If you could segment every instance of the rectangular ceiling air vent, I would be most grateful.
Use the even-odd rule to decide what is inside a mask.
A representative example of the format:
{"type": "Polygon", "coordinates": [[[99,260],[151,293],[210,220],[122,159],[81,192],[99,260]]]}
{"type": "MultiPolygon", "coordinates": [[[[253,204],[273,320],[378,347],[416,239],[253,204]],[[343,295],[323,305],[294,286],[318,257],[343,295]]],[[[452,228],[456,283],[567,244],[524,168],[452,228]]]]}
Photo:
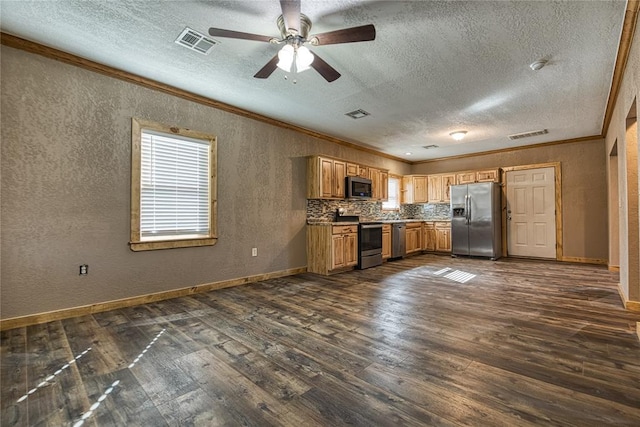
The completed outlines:
{"type": "Polygon", "coordinates": [[[423,146],[423,148],[428,149],[432,149],[439,148],[439,146],[437,145],[432,145],[434,144],[430,145],[423,146]]]}
{"type": "Polygon", "coordinates": [[[202,34],[190,28],[186,27],[174,42],[190,49],[205,55],[209,54],[214,45],[216,45],[218,42],[210,38],[208,38],[202,34]]]}
{"type": "Polygon", "coordinates": [[[515,140],[530,137],[548,134],[548,130],[547,129],[543,129],[543,130],[532,131],[523,133],[515,134],[510,135],[508,136],[510,140],[515,140]]]}
{"type": "Polygon", "coordinates": [[[351,112],[344,114],[354,119],[359,119],[370,115],[371,114],[365,111],[366,110],[359,109],[351,112]]]}

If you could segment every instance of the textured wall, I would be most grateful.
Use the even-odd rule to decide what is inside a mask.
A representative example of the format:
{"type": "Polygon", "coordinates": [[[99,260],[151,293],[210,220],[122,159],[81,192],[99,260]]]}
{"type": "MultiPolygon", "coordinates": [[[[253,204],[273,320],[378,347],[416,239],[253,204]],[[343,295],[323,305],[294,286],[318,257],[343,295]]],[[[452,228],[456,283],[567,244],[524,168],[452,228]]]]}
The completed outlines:
{"type": "Polygon", "coordinates": [[[562,172],[563,232],[563,255],[567,257],[598,259],[608,259],[607,208],[606,168],[604,154],[604,144],[602,138],[587,142],[564,144],[456,159],[419,164],[412,167],[412,173],[440,173],[496,167],[503,167],[544,163],[549,162],[561,162],[562,172]]]}
{"type": "Polygon", "coordinates": [[[1,52],[2,197],[1,216],[1,318],[8,318],[130,297],[229,279],[305,266],[306,174],[306,155],[323,154],[388,169],[397,174],[409,173],[408,165],[217,110],[38,56],[3,46],[1,52]],[[177,249],[134,253],[128,248],[129,228],[131,116],[211,133],[218,137],[218,243],[211,247],[177,249]],[[78,276],[78,265],[89,264],[89,276],[78,276]],[[258,258],[250,257],[252,247],[258,247],[258,258]]]}
{"type": "MultiPolygon", "coordinates": [[[[637,247],[631,251],[628,234],[629,230],[628,222],[627,177],[626,157],[627,139],[631,138],[637,142],[640,138],[637,125],[632,136],[627,131],[627,118],[635,102],[636,107],[635,112],[637,114],[638,101],[640,101],[640,31],[636,29],[632,42],[626,67],[610,124],[606,132],[606,154],[610,153],[615,144],[617,151],[617,169],[609,167],[609,181],[616,180],[616,183],[609,182],[609,192],[619,194],[618,206],[611,210],[618,213],[617,224],[614,218],[611,230],[619,229],[619,233],[611,238],[610,244],[619,246],[620,285],[627,299],[634,301],[640,301],[640,278],[635,274],[629,275],[629,255],[633,252],[637,255],[637,247]]],[[[636,259],[630,262],[637,264],[638,260],[636,259]]],[[[638,179],[636,174],[634,179],[638,179]]]]}

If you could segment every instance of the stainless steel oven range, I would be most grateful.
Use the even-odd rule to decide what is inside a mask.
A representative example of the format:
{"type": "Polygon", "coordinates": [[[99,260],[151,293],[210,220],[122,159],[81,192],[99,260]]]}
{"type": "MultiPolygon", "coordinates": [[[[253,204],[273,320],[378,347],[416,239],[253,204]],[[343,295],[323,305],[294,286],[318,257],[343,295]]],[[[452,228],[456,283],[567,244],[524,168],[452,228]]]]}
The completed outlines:
{"type": "Polygon", "coordinates": [[[378,222],[359,222],[358,243],[358,269],[364,269],[382,264],[382,223],[378,222]]]}

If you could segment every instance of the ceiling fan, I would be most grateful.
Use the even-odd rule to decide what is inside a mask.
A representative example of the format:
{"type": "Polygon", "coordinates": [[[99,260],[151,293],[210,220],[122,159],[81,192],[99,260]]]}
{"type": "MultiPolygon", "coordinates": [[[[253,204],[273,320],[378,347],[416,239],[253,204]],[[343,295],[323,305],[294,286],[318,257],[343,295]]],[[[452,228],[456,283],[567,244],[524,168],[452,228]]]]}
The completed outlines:
{"type": "Polygon", "coordinates": [[[272,37],[216,28],[209,28],[209,34],[214,37],[222,37],[267,42],[274,44],[284,44],[283,48],[261,69],[253,77],[263,79],[268,78],[278,67],[288,72],[300,72],[313,67],[327,82],[332,82],[339,78],[341,74],[316,54],[309,51],[305,43],[315,46],[375,40],[375,26],[371,24],[339,30],[308,36],[312,25],[311,20],[305,15],[300,12],[300,0],[280,0],[282,14],[277,20],[277,25],[283,38],[279,39],[272,37]]]}

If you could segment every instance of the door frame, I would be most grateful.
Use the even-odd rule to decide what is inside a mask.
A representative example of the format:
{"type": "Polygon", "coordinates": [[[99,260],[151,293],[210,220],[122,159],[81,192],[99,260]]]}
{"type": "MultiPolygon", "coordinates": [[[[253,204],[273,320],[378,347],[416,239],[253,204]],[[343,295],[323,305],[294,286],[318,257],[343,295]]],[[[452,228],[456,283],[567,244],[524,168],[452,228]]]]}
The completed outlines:
{"type": "Polygon", "coordinates": [[[556,261],[576,261],[563,258],[563,249],[562,214],[561,169],[561,162],[550,162],[545,163],[506,167],[501,168],[502,208],[502,252],[503,257],[508,257],[507,242],[507,186],[506,173],[512,171],[554,167],[555,195],[556,251],[556,261]]]}

